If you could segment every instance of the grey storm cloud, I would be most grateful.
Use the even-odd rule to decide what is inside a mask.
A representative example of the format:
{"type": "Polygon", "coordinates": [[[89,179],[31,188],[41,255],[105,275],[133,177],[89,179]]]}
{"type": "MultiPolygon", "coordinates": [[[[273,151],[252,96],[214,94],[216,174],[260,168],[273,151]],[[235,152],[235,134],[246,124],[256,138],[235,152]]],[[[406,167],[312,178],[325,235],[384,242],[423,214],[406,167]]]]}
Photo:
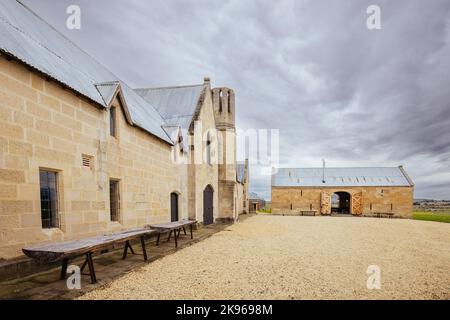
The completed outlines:
{"type": "MultiPolygon", "coordinates": [[[[244,129],[280,129],[280,166],[305,167],[321,165],[321,159],[325,158],[328,166],[395,166],[403,164],[416,183],[415,197],[450,199],[450,6],[449,0],[349,1],[314,0],[308,1],[216,1],[196,0],[186,1],[26,0],[27,4],[62,32],[130,85],[137,87],[200,83],[204,76],[210,76],[216,86],[228,86],[236,89],[237,127],[244,129]],[[69,30],[65,27],[66,9],[72,3],[81,7],[82,30],[69,30]],[[382,30],[368,30],[366,26],[367,8],[371,3],[381,7],[382,30]]],[[[270,177],[261,165],[255,164],[251,166],[251,190],[270,198],[270,177]]]]}

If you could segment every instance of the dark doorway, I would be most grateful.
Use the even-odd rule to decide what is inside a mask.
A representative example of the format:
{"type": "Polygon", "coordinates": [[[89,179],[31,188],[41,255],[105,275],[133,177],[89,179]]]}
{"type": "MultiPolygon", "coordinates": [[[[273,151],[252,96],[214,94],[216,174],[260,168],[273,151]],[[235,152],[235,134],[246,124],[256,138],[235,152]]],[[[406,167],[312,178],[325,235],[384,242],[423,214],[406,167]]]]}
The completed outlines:
{"type": "Polygon", "coordinates": [[[213,211],[213,192],[214,194],[213,188],[209,185],[204,189],[203,196],[203,221],[204,225],[208,225],[213,223],[214,222],[213,211]]]}
{"type": "Polygon", "coordinates": [[[172,222],[177,221],[179,220],[178,207],[178,194],[176,193],[171,193],[171,220],[172,222]]]}
{"type": "Polygon", "coordinates": [[[332,206],[331,211],[332,213],[345,214],[350,214],[350,194],[346,192],[337,192],[332,195],[332,206]]]}

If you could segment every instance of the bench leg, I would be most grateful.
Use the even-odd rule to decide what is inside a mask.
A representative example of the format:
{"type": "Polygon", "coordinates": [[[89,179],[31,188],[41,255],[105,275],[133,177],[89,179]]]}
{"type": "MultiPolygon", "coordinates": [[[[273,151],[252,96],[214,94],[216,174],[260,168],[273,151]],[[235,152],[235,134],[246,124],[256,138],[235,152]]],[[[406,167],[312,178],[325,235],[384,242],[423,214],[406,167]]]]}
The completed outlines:
{"type": "Polygon", "coordinates": [[[177,236],[179,237],[181,232],[181,228],[179,229],[178,230],[178,235],[177,236]]]}
{"type": "Polygon", "coordinates": [[[145,245],[145,241],[143,236],[141,236],[140,239],[143,253],[144,259],[144,261],[148,261],[146,260],[148,259],[145,245]]]}
{"type": "Polygon", "coordinates": [[[132,254],[135,255],[136,254],[132,247],[130,243],[128,243],[128,246],[132,254]]]}
{"type": "Polygon", "coordinates": [[[176,249],[178,245],[177,238],[177,232],[175,229],[174,233],[175,243],[175,244],[176,249]]]}
{"type": "Polygon", "coordinates": [[[183,225],[183,229],[184,235],[187,235],[185,227],[183,225]]]}
{"type": "Polygon", "coordinates": [[[156,244],[156,246],[158,246],[160,241],[160,235],[162,234],[158,233],[156,244]]]}
{"type": "Polygon", "coordinates": [[[172,230],[171,230],[168,237],[167,242],[170,241],[171,236],[172,234],[172,230]]]}
{"type": "Polygon", "coordinates": [[[91,280],[92,285],[93,284],[97,282],[95,272],[94,266],[92,258],[92,253],[87,253],[86,256],[88,263],[91,280]]]}
{"type": "Polygon", "coordinates": [[[122,259],[125,260],[127,256],[128,250],[128,241],[126,241],[124,248],[122,259]]]}
{"type": "Polygon", "coordinates": [[[129,241],[126,241],[125,245],[122,260],[126,259],[128,251],[129,248],[131,252],[133,254],[135,254],[135,252],[132,247],[129,241]]]}
{"type": "Polygon", "coordinates": [[[193,226],[194,225],[190,224],[190,234],[192,240],[193,238],[193,226]]]}
{"type": "Polygon", "coordinates": [[[84,270],[88,262],[88,261],[86,258],[80,269],[80,271],[82,274],[84,270]]]}
{"type": "Polygon", "coordinates": [[[60,279],[63,280],[66,278],[68,264],[68,260],[66,257],[62,262],[62,266],[60,275],[60,279]]]}

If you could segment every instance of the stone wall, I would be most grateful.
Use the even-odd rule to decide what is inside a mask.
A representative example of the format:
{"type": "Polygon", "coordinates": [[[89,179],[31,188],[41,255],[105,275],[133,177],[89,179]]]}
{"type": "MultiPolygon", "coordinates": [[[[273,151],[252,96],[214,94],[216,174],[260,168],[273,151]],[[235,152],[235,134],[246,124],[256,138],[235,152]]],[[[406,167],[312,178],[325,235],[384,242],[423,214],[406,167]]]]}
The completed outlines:
{"type": "Polygon", "coordinates": [[[346,192],[352,195],[362,193],[362,215],[370,215],[376,212],[392,212],[399,217],[409,217],[412,215],[413,195],[413,187],[364,187],[342,188],[336,188],[278,187],[272,187],[272,197],[271,208],[273,214],[295,214],[302,210],[314,210],[320,213],[321,209],[321,195],[324,191],[331,194],[341,191],[346,192]]]}
{"type": "Polygon", "coordinates": [[[248,199],[249,183],[249,174],[248,159],[246,159],[245,162],[245,175],[242,183],[237,183],[236,193],[237,193],[236,203],[237,209],[237,215],[249,213],[249,203],[248,199]]]}
{"type": "Polygon", "coordinates": [[[189,216],[196,219],[200,222],[203,222],[203,192],[208,185],[211,185],[214,191],[213,202],[213,208],[214,219],[219,218],[218,172],[217,155],[217,148],[212,147],[211,152],[211,164],[207,164],[205,155],[206,147],[206,134],[210,132],[212,141],[214,141],[214,131],[216,127],[215,122],[212,101],[211,91],[209,87],[205,90],[205,96],[197,120],[198,122],[194,131],[194,136],[190,137],[194,147],[191,151],[191,163],[189,166],[189,187],[190,193],[189,216]]]}
{"type": "MultiPolygon", "coordinates": [[[[180,218],[188,217],[187,170],[186,165],[175,165],[171,160],[171,146],[146,132],[127,123],[122,112],[118,108],[118,139],[109,135],[109,111],[87,101],[54,82],[48,81],[17,63],[0,56],[0,259],[12,258],[21,254],[22,247],[44,241],[73,239],[126,228],[141,226],[147,223],[170,221],[170,193],[174,191],[180,194],[180,218]],[[42,229],[41,223],[39,173],[40,167],[58,171],[58,189],[60,228],[42,229]],[[109,178],[119,179],[121,201],[119,222],[111,222],[109,210],[109,178]],[[82,166],[82,155],[91,156],[93,164],[91,168],[82,166]]],[[[200,169],[197,173],[199,190],[206,183],[217,181],[217,168],[200,169]]],[[[212,106],[207,111],[206,119],[213,119],[212,106]]],[[[201,212],[198,202],[196,213],[201,212]]],[[[113,103],[120,109],[119,101],[113,103]]]]}
{"type": "Polygon", "coordinates": [[[218,142],[219,158],[218,156],[219,166],[218,176],[219,184],[219,196],[220,200],[219,207],[219,218],[222,220],[236,220],[239,215],[237,202],[238,200],[238,194],[236,178],[236,143],[235,120],[235,96],[233,90],[226,88],[214,88],[212,92],[214,116],[219,138],[218,142]]]}

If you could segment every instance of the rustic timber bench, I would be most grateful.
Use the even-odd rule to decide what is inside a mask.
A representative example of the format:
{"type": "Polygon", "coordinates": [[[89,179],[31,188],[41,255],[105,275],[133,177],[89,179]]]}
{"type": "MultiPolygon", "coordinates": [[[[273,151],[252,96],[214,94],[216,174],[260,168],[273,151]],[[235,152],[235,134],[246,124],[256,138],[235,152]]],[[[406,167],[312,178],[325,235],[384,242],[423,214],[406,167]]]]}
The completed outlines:
{"type": "Polygon", "coordinates": [[[394,216],[394,213],[392,212],[375,212],[373,213],[376,217],[381,218],[384,216],[388,216],[386,217],[391,218],[394,216]]]}
{"type": "Polygon", "coordinates": [[[158,232],[157,240],[155,245],[159,245],[160,238],[161,234],[169,232],[169,235],[167,241],[170,241],[171,236],[173,232],[175,243],[175,247],[179,246],[178,245],[178,238],[180,235],[181,230],[183,230],[184,234],[187,235],[185,227],[190,227],[190,236],[193,240],[193,226],[198,222],[195,220],[182,220],[168,223],[152,224],[147,226],[152,230],[158,232]]]}
{"type": "Polygon", "coordinates": [[[69,260],[86,254],[86,258],[81,268],[81,273],[88,264],[91,282],[96,283],[96,276],[92,256],[95,251],[102,251],[111,246],[125,243],[124,250],[122,258],[125,259],[129,249],[133,255],[135,253],[129,241],[139,238],[141,243],[144,258],[144,262],[148,260],[145,245],[145,236],[149,236],[156,232],[153,230],[142,228],[107,235],[97,236],[77,240],[33,246],[21,249],[24,254],[41,264],[48,264],[62,261],[62,267],[60,276],[61,280],[66,278],[67,269],[69,260]]]}
{"type": "Polygon", "coordinates": [[[318,211],[312,210],[301,210],[300,212],[301,216],[315,216],[317,212],[318,211]]]}

